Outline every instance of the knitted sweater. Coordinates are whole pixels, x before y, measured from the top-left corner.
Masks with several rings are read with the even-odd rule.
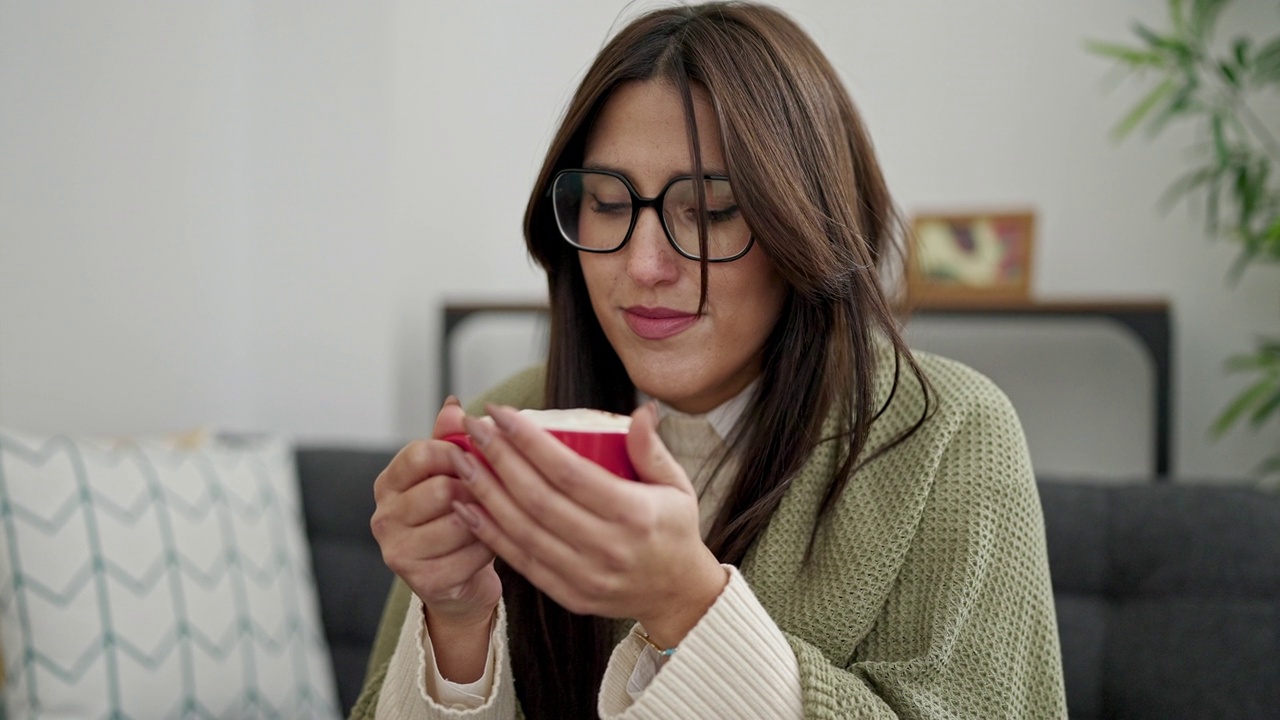
[[[808,568],[803,563],[804,550],[828,480],[839,457],[837,441],[820,444],[794,480],[768,526],[739,568],[756,597],[783,631],[800,665],[805,718],[1065,718],[1061,663],[1039,501],[1022,432],[1008,399],[986,378],[957,363],[922,353],[916,355],[936,392],[936,412],[910,439],[865,466],[853,477],[820,536]],[[410,600],[407,588],[397,581],[380,628],[363,694],[352,712],[352,718],[370,718]],[[879,448],[920,416],[924,395],[912,376],[905,373],[890,406],[872,426],[867,447]],[[517,376],[492,392],[486,399],[520,407],[537,407],[541,400],[541,371],[534,370]],[[876,390],[885,398],[893,369],[891,361],[882,363]],[[829,437],[835,428],[834,418],[828,420],[822,436]]]

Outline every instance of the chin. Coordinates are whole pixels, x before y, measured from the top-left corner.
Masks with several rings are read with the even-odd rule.
[[[682,377],[679,373],[668,374],[664,373],[629,373],[636,388],[641,392],[668,405],[680,404],[692,396],[695,392],[684,383],[670,381],[671,376]]]

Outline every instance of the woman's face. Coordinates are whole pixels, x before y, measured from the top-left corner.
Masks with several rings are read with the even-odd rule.
[[[603,254],[578,252],[594,311],[606,335],[638,389],[686,413],[705,413],[736,395],[760,374],[763,346],[780,315],[788,288],[758,243],[736,261],[708,264],[707,302],[700,315],[700,262],[683,257],[670,245],[655,209],[641,210],[629,242],[618,252]],[[675,88],[658,80],[622,84],[611,94],[587,140],[583,165],[589,169],[608,169],[626,176],[641,197],[655,197],[672,178],[694,173],[681,99]],[[695,85],[693,92],[704,174],[727,175],[717,120],[706,92]]]

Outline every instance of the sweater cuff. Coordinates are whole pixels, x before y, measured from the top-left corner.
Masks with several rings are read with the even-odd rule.
[[[601,686],[598,708],[601,717],[608,720],[723,717],[797,719],[803,716],[801,679],[798,662],[784,634],[770,617],[736,568],[725,565],[731,577],[723,592],[684,639],[675,652],[633,703],[627,684],[643,653],[657,653],[632,632],[614,649]]]
[[[411,598],[395,651],[390,661],[380,694],[376,714],[376,719],[407,718],[430,720],[509,720],[515,716],[515,695],[508,648],[505,604],[500,602],[490,636],[490,656],[486,663],[485,676],[491,676],[487,696],[474,700],[452,694],[433,681],[440,676],[425,624],[424,606],[416,595]],[[445,685],[459,686],[446,681]]]
[[[492,624],[485,664],[481,677],[474,682],[466,683],[453,682],[443,677],[434,656],[434,646],[428,632],[424,621],[418,635],[422,647],[420,676],[425,679],[424,695],[437,701],[442,705],[458,708],[475,708],[481,706],[490,694],[493,686],[495,659],[497,644],[494,638],[498,624],[496,618]]]

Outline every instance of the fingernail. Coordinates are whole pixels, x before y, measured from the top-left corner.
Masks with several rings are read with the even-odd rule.
[[[461,402],[456,396],[451,394],[445,399],[444,404],[446,406],[453,405],[461,407]]]
[[[492,439],[493,435],[492,429],[484,423],[469,416],[464,419],[464,424],[469,434],[479,447],[483,448],[487,446]]]
[[[514,419],[515,411],[506,407],[486,404],[486,410],[497,426],[501,431],[507,434],[511,434],[515,430]]]
[[[464,481],[470,482],[474,481],[478,466],[473,457],[468,453],[460,449],[455,448],[452,452],[455,467],[460,473]]]
[[[478,529],[481,524],[480,518],[473,510],[462,503],[455,500],[452,504],[453,509],[464,521],[467,525],[473,529]]]

